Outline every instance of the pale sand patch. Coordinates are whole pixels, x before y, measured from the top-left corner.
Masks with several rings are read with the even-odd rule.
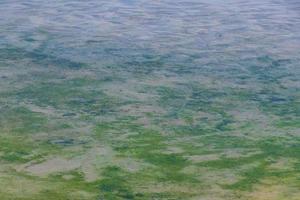
[[[197,165],[191,165],[184,168],[181,172],[189,175],[193,175],[194,177],[202,182],[206,185],[208,186],[219,185],[228,185],[233,184],[242,179],[243,177],[239,174],[258,165],[260,163],[250,163],[252,164],[247,164],[233,170],[234,169],[225,169],[211,170],[210,168],[195,166]]]
[[[219,154],[209,154],[205,155],[200,155],[186,156],[184,157],[191,161],[195,163],[197,163],[207,161],[217,160],[221,157],[220,156]]]
[[[139,118],[135,121],[139,124],[140,124],[146,128],[151,128],[151,120],[149,118],[145,117],[141,117]]]
[[[205,182],[205,184],[209,186],[218,185],[220,184],[223,185],[233,184],[240,180],[242,178],[239,174],[239,171],[240,173],[241,169],[231,170],[233,169],[226,169],[213,171],[208,169],[198,168],[195,174],[201,181]]]
[[[123,169],[124,169],[129,172],[133,172],[131,173],[137,172],[143,168],[149,166],[145,163],[143,163],[137,160],[130,158],[123,158],[125,159],[120,159],[117,161],[117,165]]]
[[[74,178],[74,176],[69,174],[65,175],[63,175],[62,178],[66,180],[70,180]]]
[[[156,95],[151,94],[142,92],[138,92],[136,86],[140,84],[141,83],[137,84],[124,83],[120,84],[114,84],[106,85],[103,87],[105,91],[114,97],[119,98],[126,100],[131,100],[144,102],[148,102],[156,98]]]
[[[164,150],[164,153],[169,154],[179,154],[184,152],[184,150],[182,148],[174,146],[168,146],[166,150],[165,152]]]
[[[248,196],[249,198],[247,199],[252,200],[300,200],[300,193],[299,188],[285,186],[283,185],[261,185],[256,187],[255,186],[254,192],[250,193]]]
[[[25,171],[27,171],[35,175],[39,176],[44,177],[52,173],[57,172],[69,171],[74,170],[80,167],[81,166],[81,162],[80,159],[66,159],[58,157],[57,157],[46,160],[47,161],[43,162],[38,164],[34,164],[27,167],[25,167]]]
[[[89,150],[83,155],[74,157],[69,159],[61,157],[56,157],[48,158],[46,161],[38,163],[31,162],[15,167],[16,171],[24,171],[36,176],[45,177],[53,173],[62,173],[74,170],[80,170],[82,171],[87,182],[92,182],[98,180],[100,176],[102,169],[109,166],[118,166],[126,171],[134,173],[146,167],[150,167],[146,163],[132,158],[128,158],[118,157],[110,146],[102,146],[100,147],[94,147]],[[65,175],[64,176],[65,179],[71,179],[72,177]]]
[[[222,189],[220,186],[214,184],[214,185],[209,186],[211,187],[202,188],[201,191],[198,191],[198,194],[197,196],[190,198],[190,200],[230,200],[239,199],[241,198],[235,198],[234,194],[231,191]],[[201,195],[199,195],[200,192]],[[244,199],[240,199],[242,200],[244,200]]]
[[[268,168],[274,170],[274,169],[277,170],[290,170],[294,168],[294,164],[298,161],[296,160],[294,160],[290,158],[282,158],[284,157],[280,158],[273,163],[268,166]]]
[[[191,174],[195,176],[196,177],[200,176],[201,174],[201,170],[199,169],[200,168],[194,165],[190,165],[188,166],[183,168],[181,171],[183,173],[191,175]]]
[[[261,111],[255,106],[251,106],[243,104],[245,103],[240,103],[236,105],[236,108],[238,109],[230,111],[229,114],[233,116],[237,123],[235,124],[241,124],[237,122],[245,123],[249,122],[250,123],[255,123],[256,129],[257,127],[260,131],[258,132],[269,130],[272,128],[272,124],[275,116],[272,116],[272,118],[269,114],[268,116]]]
[[[171,193],[173,192],[182,193],[197,194],[199,191],[199,187],[196,186],[198,185],[189,185],[191,186],[178,184],[166,183],[151,183],[151,184],[140,186],[139,187],[137,190],[141,192],[160,193]]]
[[[45,192],[46,190],[51,191],[56,191],[61,188],[61,190],[63,185],[58,182],[49,182],[42,180],[37,180],[22,176],[17,176],[14,174],[10,174],[6,173],[0,173],[0,191],[1,195],[0,199],[7,199],[11,200],[16,199],[33,199],[33,197],[41,192]],[[78,190],[71,193],[67,194],[70,198],[67,199],[78,200],[84,200],[93,199],[95,198],[95,194],[87,192],[87,191]]]
[[[241,177],[237,174],[238,170],[234,171],[228,169],[224,170],[220,170],[216,171],[210,170],[206,168],[201,167],[194,165],[189,165],[181,170],[182,173],[189,175],[193,175],[193,177],[201,181],[207,185],[226,184],[232,184],[238,181]]]
[[[49,106],[47,107],[43,107],[37,106],[33,104],[28,103],[22,104],[20,104],[28,108],[29,109],[34,112],[41,113],[47,115],[53,115],[57,114],[57,111],[53,108]]]
[[[153,183],[146,185],[140,186],[140,187],[136,189],[141,192],[152,193],[179,193],[188,194],[195,197],[188,198],[188,199],[199,200],[216,200],[233,199],[233,197],[230,193],[230,191],[227,191],[216,185],[215,185],[208,187],[204,186],[201,184],[185,184],[163,183]],[[201,196],[199,194],[200,192]]]
[[[107,160],[111,160],[113,158],[114,154],[113,150],[109,147],[103,147],[105,146],[101,147],[95,147],[88,151],[83,157],[81,166],[81,170],[83,171],[85,178],[86,181],[91,182],[96,180],[99,179],[99,171],[101,170],[97,170],[98,166],[105,166],[105,164]],[[99,161],[100,159],[100,163]]]
[[[16,171],[23,171],[28,172],[36,176],[45,177],[53,173],[64,172],[80,169],[82,170],[84,174],[87,181],[93,181],[98,179],[98,173],[95,168],[94,165],[96,162],[97,157],[106,157],[110,154],[112,150],[107,147],[94,147],[87,152],[83,155],[79,156],[69,159],[61,157],[55,157],[49,158],[45,161],[40,163],[36,163],[30,162],[16,167]]]
[[[252,150],[239,148],[237,149],[225,149],[221,154],[221,155],[226,157],[227,158],[237,158],[253,156],[257,154],[259,154],[263,152],[254,149]]]
[[[177,126],[183,126],[187,125],[187,122],[185,120],[181,119],[171,119],[173,120],[169,120],[161,124],[165,125],[169,125],[168,126],[172,125]]]

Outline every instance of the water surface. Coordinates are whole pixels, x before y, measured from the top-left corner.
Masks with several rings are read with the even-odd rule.
[[[299,135],[300,121],[300,3],[296,0],[175,0],[114,0],[110,1],[96,0],[81,1],[69,0],[38,1],[0,0],[0,195],[2,199],[180,199],[224,199],[299,200],[300,139]]]

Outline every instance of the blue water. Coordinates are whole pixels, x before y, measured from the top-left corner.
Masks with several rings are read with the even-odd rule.
[[[1,0],[0,5],[0,41],[1,47],[8,46],[20,47],[30,51],[37,50],[43,53],[89,63],[100,62],[118,63],[127,60],[137,59],[145,53],[154,56],[164,56],[165,67],[175,68],[174,63],[178,66],[187,65],[185,68],[198,69],[206,65],[213,67],[227,68],[231,65],[238,65],[237,61],[257,56],[263,56],[267,55],[284,59],[292,59],[299,58],[300,30],[300,20],[299,1],[293,0],[255,0],[251,1],[243,0],[212,0],[208,1],[200,0],[153,1],[137,0],[104,1],[100,0],[78,1],[63,0],[49,1],[35,1]]]

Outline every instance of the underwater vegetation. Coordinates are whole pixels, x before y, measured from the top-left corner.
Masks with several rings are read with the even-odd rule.
[[[300,25],[299,2],[292,0],[279,1],[271,0],[255,0],[251,1],[235,0],[224,1],[186,0],[171,1],[121,0],[112,1],[94,0],[84,1],[72,0],[42,1],[1,0],[0,5],[0,200],[145,200],[149,199],[182,200],[300,200]]]

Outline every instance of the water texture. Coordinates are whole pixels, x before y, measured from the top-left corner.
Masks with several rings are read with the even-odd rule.
[[[97,0],[78,1],[74,0],[0,0],[0,199],[7,200],[59,199],[66,200],[135,199],[254,200],[300,200],[300,2],[296,0],[196,0],[113,0],[109,1]]]

